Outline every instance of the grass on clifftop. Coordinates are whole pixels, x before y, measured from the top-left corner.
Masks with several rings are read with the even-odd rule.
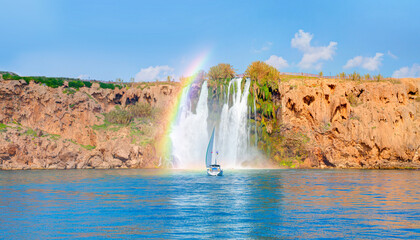
[[[73,81],[69,81],[68,86],[74,88],[78,90],[79,88],[83,87],[87,86],[86,87],[90,88],[92,85],[92,83],[88,81],[75,80]]]
[[[83,81],[79,79],[60,77],[56,77],[34,76],[20,76],[16,74],[8,72],[1,72],[2,78],[5,80],[25,80],[29,84],[32,80],[36,83],[44,84],[49,87],[56,88],[63,86],[66,81],[68,82],[68,86],[77,90],[82,87],[86,87],[90,88],[92,85],[92,81]],[[117,86],[121,90],[123,86],[118,84],[108,83],[99,82],[100,88],[106,89],[110,89],[114,90]]]

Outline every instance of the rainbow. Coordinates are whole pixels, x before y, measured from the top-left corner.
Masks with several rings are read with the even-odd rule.
[[[199,71],[203,69],[205,64],[209,57],[210,51],[206,50],[197,56],[184,72],[184,76],[188,76],[182,79],[180,89],[177,93],[177,95],[173,104],[168,110],[165,114],[164,118],[165,124],[164,132],[162,137],[158,142],[157,150],[159,155],[166,159],[166,160],[170,159],[171,150],[171,142],[170,135],[172,131],[173,127],[176,122],[177,116],[179,115],[180,105],[182,101],[182,93],[185,91],[189,92],[192,84],[198,79],[194,77]]]

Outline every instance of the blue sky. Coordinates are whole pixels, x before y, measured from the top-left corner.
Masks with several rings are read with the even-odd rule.
[[[0,0],[0,26],[2,33],[0,40],[0,70],[12,71],[24,75],[64,76],[106,80],[121,78],[127,81],[133,76],[138,80],[152,80],[170,75],[177,77],[184,75],[187,68],[204,49],[209,51],[203,70],[219,63],[231,63],[238,72],[243,72],[252,61],[265,61],[284,72],[301,72],[316,73],[323,71],[325,75],[357,71],[361,73],[380,74],[387,76],[420,76],[420,1],[231,1],[157,1],[76,1],[42,1]]]

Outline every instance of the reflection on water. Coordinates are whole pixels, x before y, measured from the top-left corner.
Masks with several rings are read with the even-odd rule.
[[[79,237],[96,239],[109,237],[120,238],[134,237],[141,238],[252,238],[360,238],[420,238],[420,171],[313,170],[243,170],[227,171],[223,177],[209,177],[202,171],[138,170],[49,170],[45,171],[0,171],[0,230],[2,238],[15,239],[75,238]]]

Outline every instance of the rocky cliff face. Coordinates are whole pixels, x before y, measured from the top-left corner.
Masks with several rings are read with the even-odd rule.
[[[310,138],[306,146],[309,151],[308,157],[301,163],[297,163],[302,167],[372,168],[419,168],[420,140],[420,97],[419,93],[420,79],[403,79],[394,81],[374,82],[363,82],[317,79],[301,81],[293,80],[279,85],[281,100],[280,107],[281,114],[277,116],[281,121],[284,132],[299,132]]]
[[[156,118],[140,119],[127,126],[113,126],[105,123],[103,114],[108,112],[117,106],[121,108],[141,102],[147,102],[160,112],[173,101],[175,92],[179,89],[176,84],[153,83],[126,88],[112,90],[99,88],[99,84],[95,84],[90,88],[83,87],[78,91],[71,91],[66,87],[52,88],[31,82],[29,85],[24,81],[15,81],[0,81],[0,123],[2,123],[0,131],[0,169],[42,169],[46,168],[61,169],[77,168],[154,167],[158,165],[159,160],[156,155],[153,141],[163,130],[163,122],[157,113]]]
[[[273,86],[260,90],[251,89],[255,98],[265,98],[264,102],[257,103],[258,108],[256,118],[251,120],[259,126],[258,139],[260,148],[268,153],[273,162],[283,164],[287,159],[292,167],[339,168],[420,168],[420,92],[420,79],[403,79],[392,82],[361,82],[321,79],[280,81],[275,91]],[[83,168],[143,168],[160,166],[160,159],[155,148],[156,140],[162,137],[165,123],[162,117],[165,111],[172,106],[180,87],[174,83],[155,83],[141,84],[126,88],[112,90],[100,88],[98,84],[93,84],[91,88],[84,87],[77,91],[71,91],[66,87],[52,88],[33,83],[28,84],[24,81],[3,81],[0,85],[0,169],[60,169]],[[155,113],[151,118],[139,118],[127,125],[109,124],[104,119],[104,114],[117,108],[124,108],[138,102],[144,102],[152,105]]]

